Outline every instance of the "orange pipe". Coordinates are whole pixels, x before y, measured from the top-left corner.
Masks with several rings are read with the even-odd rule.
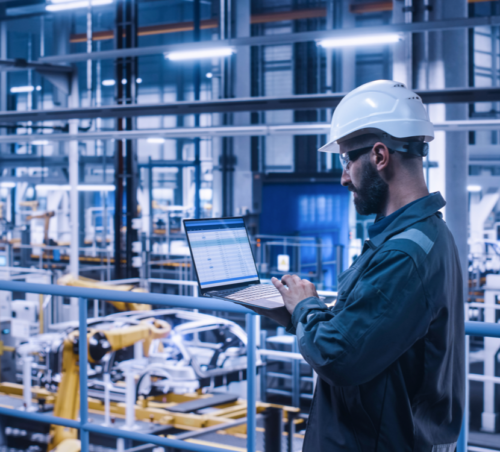
[[[258,24],[284,21],[326,17],[327,12],[325,8],[317,8],[313,9],[297,10],[252,15],[250,20],[251,24]],[[137,32],[138,36],[147,36],[189,31],[193,31],[194,27],[193,21],[154,25],[150,26],[140,27]],[[358,4],[354,3],[350,4],[350,12],[354,14],[358,14],[388,11],[392,11],[393,5],[392,0],[383,0],[369,3]],[[94,32],[92,37],[93,41],[97,41],[114,39],[114,30],[106,30]],[[214,19],[205,19],[200,22],[200,29],[214,29],[219,27],[218,18]],[[85,33],[71,35],[70,39],[70,43],[82,43],[86,42],[87,38]],[[500,0],[468,0],[468,3],[477,3],[499,1]]]

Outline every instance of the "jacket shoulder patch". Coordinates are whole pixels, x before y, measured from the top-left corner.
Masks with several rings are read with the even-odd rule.
[[[430,254],[429,253],[435,243],[425,234],[421,231],[417,229],[409,229],[393,237],[389,240],[397,240],[401,239],[405,240],[409,240],[417,244],[426,254]]]
[[[432,451],[430,452],[454,452],[456,448],[457,443],[456,442],[454,443],[438,445],[433,446]]]

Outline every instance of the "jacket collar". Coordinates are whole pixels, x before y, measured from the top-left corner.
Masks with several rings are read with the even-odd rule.
[[[440,192],[435,192],[419,200],[404,212],[397,218],[381,233],[371,239],[371,242],[377,247],[383,243],[392,236],[406,229],[416,223],[437,213],[446,203]]]

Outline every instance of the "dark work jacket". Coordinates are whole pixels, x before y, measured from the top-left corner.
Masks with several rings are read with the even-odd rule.
[[[302,300],[295,308],[288,331],[296,334],[301,354],[317,373],[318,378],[305,437],[303,452],[372,452],[453,452],[460,432],[465,398],[464,302],[461,269],[455,242],[439,211],[445,204],[441,195],[436,193],[419,200],[400,215],[381,233],[366,242],[361,255],[350,268],[338,277],[338,300],[332,309],[315,297]]]

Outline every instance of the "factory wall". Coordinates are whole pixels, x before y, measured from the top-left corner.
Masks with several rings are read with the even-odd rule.
[[[310,237],[319,238],[324,246],[322,252],[322,256],[324,276],[324,288],[336,289],[336,265],[329,263],[335,260],[335,244],[344,246],[343,260],[347,263],[348,255],[349,211],[349,192],[337,183],[320,184],[267,184],[263,185],[262,202],[262,212],[260,218],[260,233],[265,234]],[[315,255],[312,247],[303,247],[301,258],[301,265],[312,265],[315,261]],[[279,250],[275,250],[275,260]],[[311,266],[311,271],[316,268]]]

